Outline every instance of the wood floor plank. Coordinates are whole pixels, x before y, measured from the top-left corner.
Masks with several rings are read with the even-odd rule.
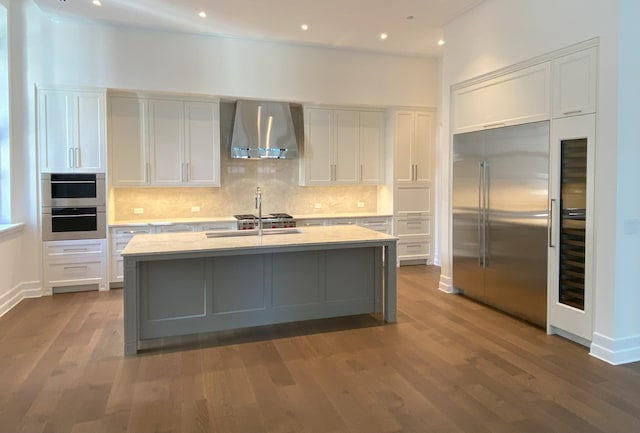
[[[28,433],[256,433],[541,433],[627,433],[640,431],[640,363],[614,367],[590,356],[587,349],[465,298],[438,292],[439,271],[432,266],[407,266],[398,269],[398,323],[385,325],[376,317],[367,315],[236,330],[150,342],[149,349],[134,357],[123,357],[123,291],[73,293],[23,301],[0,319],[0,432]]]

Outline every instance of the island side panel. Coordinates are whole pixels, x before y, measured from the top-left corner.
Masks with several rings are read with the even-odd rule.
[[[138,348],[138,342],[139,338],[138,331],[138,289],[137,262],[136,257],[124,257],[123,266],[124,264],[124,351],[125,355],[136,355]]]
[[[211,259],[207,258],[189,258],[141,262],[138,267],[139,293],[139,306],[138,313],[140,338],[144,339],[197,333],[207,326],[207,299],[210,295],[211,280],[207,278],[207,271],[210,267]]]
[[[386,244],[384,249],[385,253],[384,259],[385,263],[384,282],[384,320],[389,323],[393,323],[397,321],[397,254],[397,243],[395,240]]]

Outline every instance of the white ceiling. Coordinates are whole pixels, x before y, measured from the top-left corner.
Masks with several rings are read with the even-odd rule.
[[[449,21],[485,0],[101,0],[102,6],[94,6],[91,0],[35,0],[36,4],[48,14],[115,23],[120,25],[261,40],[282,41],[316,45],[425,56],[439,56],[442,49],[436,43],[442,36],[442,27]],[[379,39],[382,32],[389,34],[386,40]],[[207,18],[198,17],[200,11],[206,11]],[[303,23],[310,27],[307,31],[300,30]]]

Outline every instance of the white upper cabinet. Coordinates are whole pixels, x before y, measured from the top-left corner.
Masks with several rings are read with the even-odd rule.
[[[359,182],[359,142],[360,138],[359,117],[359,112],[352,110],[334,110],[334,155],[333,168],[334,172],[333,177],[334,182],[343,184]]]
[[[305,123],[304,156],[301,161],[303,174],[301,178],[302,183],[306,185],[316,185],[331,184],[333,181],[334,147],[333,128],[333,111],[329,109],[311,108],[304,111]]]
[[[110,137],[112,186],[220,186],[219,163],[219,108],[217,102],[209,101],[190,100],[178,98],[162,98],[113,95],[110,99]]]
[[[183,102],[179,100],[171,100],[149,99],[149,115],[150,183],[157,186],[180,186],[184,180],[183,172],[184,166],[183,160],[184,146],[184,113]]]
[[[434,116],[432,112],[412,111],[397,111],[395,115],[395,183],[427,183],[432,181],[435,133],[434,128]]]
[[[115,186],[138,186],[148,184],[149,150],[145,122],[147,118],[148,104],[146,100],[125,96],[111,96],[109,100],[109,138],[111,183]]]
[[[454,89],[452,96],[452,130],[453,134],[490,128],[508,126],[550,119],[550,99],[551,85],[550,62],[546,62],[474,84]]]
[[[104,91],[80,90],[38,89],[38,137],[40,149],[40,172],[104,172],[105,168]]]
[[[185,119],[185,162],[184,173],[186,181],[191,185],[220,185],[220,158],[219,107],[217,103],[207,102],[187,102],[184,107]]]
[[[384,183],[385,179],[384,163],[385,147],[385,113],[377,111],[361,111],[360,114],[360,182],[368,184],[377,184]]]
[[[305,137],[303,157],[301,161],[301,184],[306,185],[373,184],[384,182],[384,111],[367,111],[358,109],[309,107],[305,109]]]
[[[553,61],[552,66],[554,80],[553,85],[553,117],[556,118],[593,113],[596,111],[597,73],[597,48],[593,47],[588,49],[576,52],[559,58]]]

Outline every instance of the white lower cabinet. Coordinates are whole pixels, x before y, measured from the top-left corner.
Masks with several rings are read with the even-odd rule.
[[[398,264],[409,261],[413,262],[417,261],[428,263],[433,259],[432,246],[432,204],[433,200],[430,185],[413,184],[415,185],[404,185],[396,187],[395,202],[395,235],[399,237],[398,248]]]
[[[358,225],[367,228],[387,234],[392,234],[392,223],[390,217],[370,217],[368,218],[359,218],[356,220]]]
[[[208,232],[217,231],[224,231],[233,230],[237,229],[237,221],[224,221],[222,222],[213,222],[201,223],[197,225],[196,231],[204,231]]]
[[[174,224],[159,225],[155,226],[155,233],[171,233],[190,232],[197,231],[198,225],[178,223]]]
[[[123,261],[121,253],[129,241],[134,235],[139,234],[151,233],[153,227],[146,225],[138,225],[134,226],[125,226],[113,227],[109,229],[110,251],[110,277],[109,279],[110,283],[118,283],[123,281]]]
[[[107,249],[106,239],[96,239],[94,240],[72,240],[43,242],[44,284],[45,294],[60,293],[84,290],[107,290]]]
[[[297,219],[296,223],[298,227],[302,227],[321,226],[325,226],[326,224],[326,220],[322,219]]]

